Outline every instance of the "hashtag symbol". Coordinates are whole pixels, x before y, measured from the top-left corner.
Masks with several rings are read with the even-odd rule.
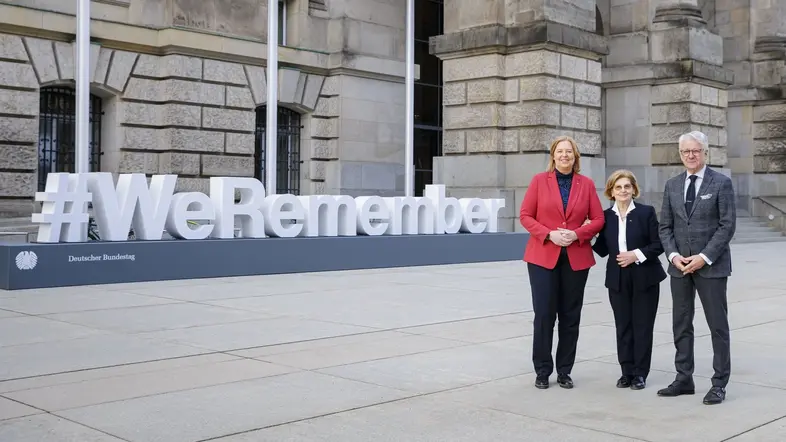
[[[35,200],[43,203],[40,212],[32,214],[32,222],[40,224],[37,238],[38,242],[52,243],[59,242],[87,242],[87,225],[89,221],[88,203],[92,201],[92,195],[87,188],[87,181],[84,175],[65,173],[48,173],[45,192],[36,192]]]

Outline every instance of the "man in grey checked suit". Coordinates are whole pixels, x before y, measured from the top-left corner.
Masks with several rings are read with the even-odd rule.
[[[696,291],[699,296],[711,334],[714,355],[712,385],[703,400],[704,404],[718,404],[724,401],[731,370],[730,355],[730,343],[727,301],[727,280],[732,270],[730,243],[736,228],[736,211],[733,187],[730,179],[706,166],[709,147],[706,135],[695,130],[679,138],[680,157],[687,170],[666,182],[660,220],[659,235],[670,264],[668,270],[673,302],[673,331],[676,354],[675,358],[676,380],[669,386],[658,391],[659,396],[676,396],[695,393],[694,374],[694,330],[693,325]]]

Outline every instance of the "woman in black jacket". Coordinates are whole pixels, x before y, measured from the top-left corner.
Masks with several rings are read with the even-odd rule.
[[[618,359],[623,374],[617,382],[617,388],[644,389],[651,364],[654,324],[659,302],[659,285],[667,276],[658,257],[664,252],[659,236],[657,216],[654,207],[643,204],[635,204],[633,200],[641,194],[634,174],[627,170],[618,170],[611,174],[605,186],[605,196],[614,202],[611,208],[604,211],[605,223],[593,246],[593,250],[601,257],[608,256],[605,281],[615,319]]]

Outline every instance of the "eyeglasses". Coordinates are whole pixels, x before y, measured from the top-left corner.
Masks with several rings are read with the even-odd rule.
[[[692,153],[694,156],[698,156],[704,151],[700,149],[695,149],[693,150],[681,150],[679,151],[681,155],[687,157],[691,155]]]

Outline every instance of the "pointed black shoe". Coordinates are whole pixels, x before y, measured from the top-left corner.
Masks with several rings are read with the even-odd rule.
[[[545,389],[549,388],[549,380],[547,376],[538,376],[536,379],[535,384],[536,388],[541,389]]]
[[[713,405],[722,403],[725,400],[726,392],[725,388],[713,386],[708,392],[703,399],[703,403],[707,405]]]
[[[631,381],[632,377],[631,376],[623,375],[618,380],[616,384],[617,389],[618,388],[627,388],[631,386]]]
[[[641,376],[635,376],[631,382],[630,387],[633,390],[641,390],[645,388],[646,387],[646,383],[645,379]]]
[[[674,397],[682,395],[691,395],[695,394],[695,386],[692,384],[685,384],[675,380],[672,384],[665,388],[658,391],[656,395],[663,397]]]
[[[573,388],[574,385],[572,380],[570,376],[565,374],[566,375],[558,375],[557,382],[560,387],[564,388],[569,389]]]

